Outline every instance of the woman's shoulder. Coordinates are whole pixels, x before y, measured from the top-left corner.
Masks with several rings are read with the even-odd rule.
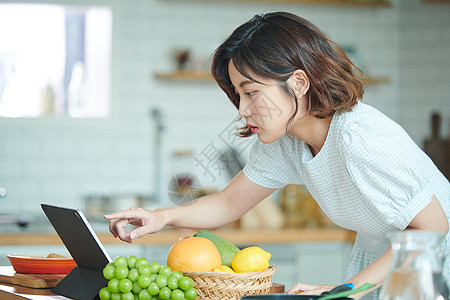
[[[399,125],[394,121],[377,109],[367,104],[359,102],[351,111],[342,113],[336,113],[335,128],[337,130],[340,132],[344,132],[349,130],[356,131],[362,130],[366,132],[375,131],[392,130],[392,128],[401,129]]]

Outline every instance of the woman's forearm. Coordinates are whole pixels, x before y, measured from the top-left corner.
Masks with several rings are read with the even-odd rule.
[[[187,203],[177,206],[166,208],[157,209],[156,212],[160,213],[164,221],[165,225],[181,228],[202,229],[208,229],[217,228],[228,224],[239,218],[239,216],[228,213],[230,211],[226,199],[222,199],[223,195],[220,192],[199,198]]]
[[[382,285],[388,274],[390,269],[392,257],[392,251],[389,247],[381,256],[368,266],[356,275],[346,282],[353,283],[357,288],[365,283],[372,283],[377,285],[371,289],[357,294],[354,298],[358,299],[363,296]]]
[[[241,171],[225,189],[219,192],[196,199],[191,202],[179,206],[168,208],[158,209],[157,212],[160,213],[166,225],[175,227],[199,229],[209,229],[221,227],[239,219],[244,214],[272,193],[274,189],[265,188],[251,182]]]
[[[423,210],[418,213],[408,225],[407,230],[410,229],[432,231],[447,233],[449,229],[449,225],[447,217],[438,200],[435,195],[433,195],[431,201]],[[376,260],[371,264],[348,281],[354,283],[356,287],[368,282],[377,284],[378,287],[383,284],[389,272],[392,258],[392,251],[390,247]],[[363,293],[367,294],[370,290]],[[357,297],[360,297],[359,293]]]

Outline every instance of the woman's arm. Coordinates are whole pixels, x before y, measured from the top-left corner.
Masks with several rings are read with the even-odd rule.
[[[166,225],[176,227],[198,229],[205,229],[216,228],[230,223],[238,219],[261,201],[275,191],[274,189],[265,188],[250,181],[241,171],[230,183],[226,188],[219,192],[199,198],[179,206],[153,210],[148,210],[140,208],[121,211],[106,215],[104,218],[110,221],[110,230],[113,235],[124,241],[129,242],[146,234],[158,232]],[[139,227],[130,232],[125,232],[124,227],[129,224]]]
[[[447,234],[449,227],[448,219],[444,211],[435,195],[433,195],[431,202],[412,220],[406,230],[421,230],[442,232]],[[375,283],[378,285],[372,289],[359,294],[358,297],[361,297],[376,288],[382,285],[388,274],[390,268],[392,255],[391,247],[370,265],[348,281],[354,283],[356,287],[368,282]]]
[[[389,248],[377,259],[371,264],[346,282],[353,283],[356,288],[367,282],[377,284],[374,288],[351,296],[358,299],[373,290],[381,286],[386,278],[390,269],[392,254],[391,248]],[[423,230],[430,231],[435,231],[447,233],[449,229],[448,219],[437,198],[433,196],[431,201],[410,223],[407,229]],[[306,291],[310,294],[320,294],[321,292],[328,291],[335,286],[323,285],[309,285],[298,283],[288,290],[288,293],[293,293],[298,290]]]

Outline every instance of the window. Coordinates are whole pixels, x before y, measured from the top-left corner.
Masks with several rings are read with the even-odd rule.
[[[36,117],[46,115],[67,115],[73,117],[106,117],[110,114],[112,18],[112,9],[108,7],[82,7],[40,4],[0,4],[0,117]]]

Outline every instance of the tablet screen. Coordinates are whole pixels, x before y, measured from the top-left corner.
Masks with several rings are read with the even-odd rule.
[[[78,266],[95,271],[102,272],[103,268],[112,260],[109,256],[88,222],[84,215],[80,210],[76,209],[62,207],[46,204],[40,204],[43,210],[50,222],[65,245],[67,249]]]

